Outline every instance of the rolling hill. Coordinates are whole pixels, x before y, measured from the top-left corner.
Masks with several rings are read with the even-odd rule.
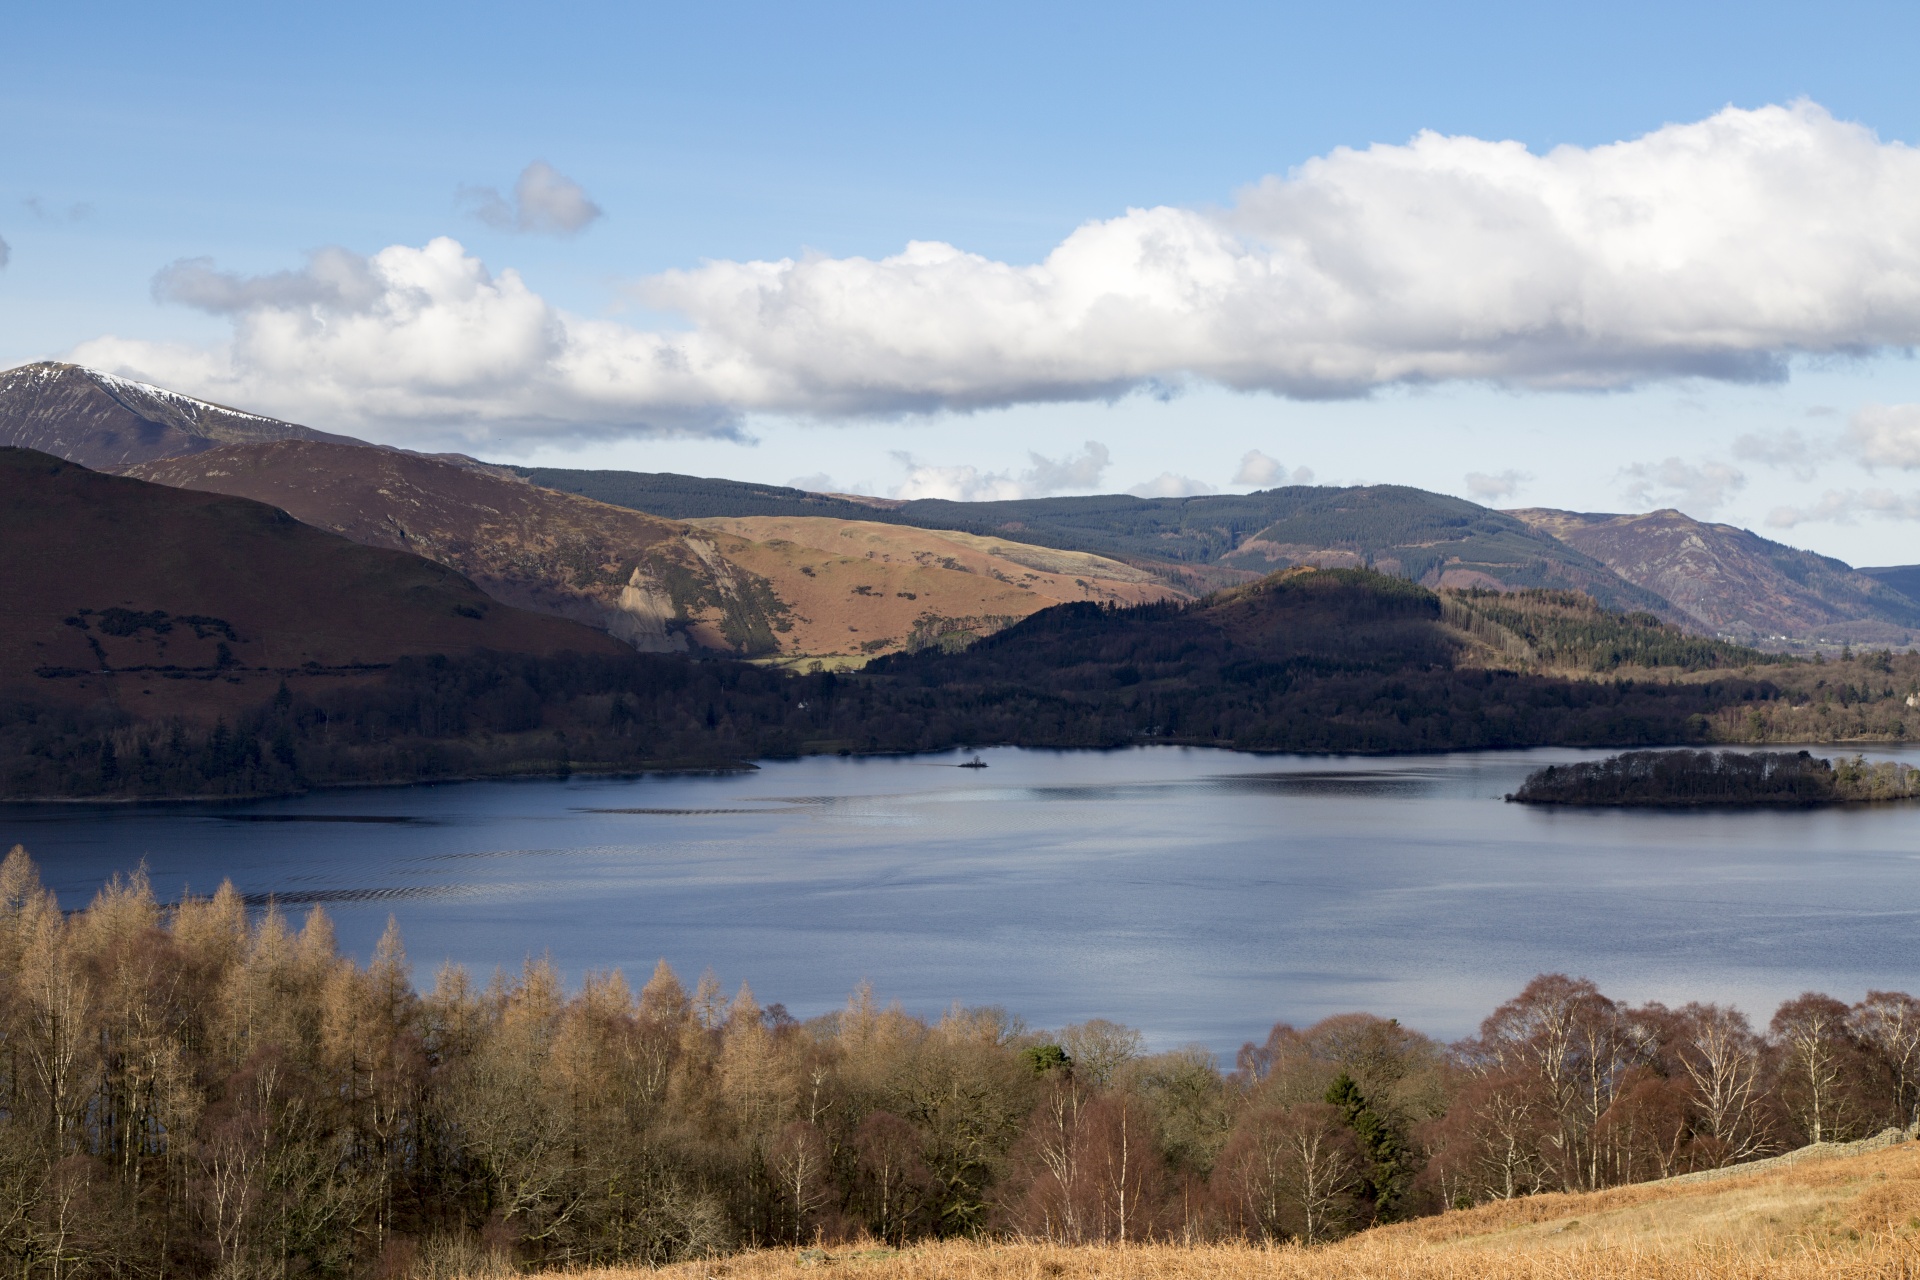
[[[103,704],[142,718],[181,716],[201,722],[274,695],[283,682],[298,686],[358,678],[407,654],[617,654],[623,648],[598,630],[500,605],[455,571],[408,554],[370,548],[309,526],[266,504],[107,475],[34,451],[0,448],[0,686],[10,696],[73,705]]]
[[[1920,633],[1920,604],[1897,589],[1899,570],[1881,571],[1891,577],[1857,571],[1840,561],[1780,544],[1733,526],[1700,522],[1672,509],[1639,515],[1594,514],[1527,508],[1509,514],[1595,558],[1624,579],[1665,597],[1700,630],[1750,643],[1819,645],[1862,644],[1908,647]]]
[[[758,516],[823,517],[949,530],[1098,555],[1135,565],[1190,593],[1250,580],[1274,569],[1300,564],[1322,567],[1371,567],[1432,586],[1550,587],[1582,590],[1609,607],[1646,609],[1672,618],[1674,610],[1656,593],[1625,582],[1596,560],[1515,518],[1466,501],[1403,486],[1331,487],[1295,486],[1250,494],[1148,499],[1117,495],[968,503],[939,500],[891,501],[809,493],[794,489],[657,473],[515,468],[537,484],[679,519]]]
[[[1861,567],[1856,572],[1871,577],[1911,599],[1920,601],[1920,564],[1899,566]]]
[[[684,524],[534,486],[500,469],[391,449],[303,441],[229,446],[129,467],[125,474],[173,487],[241,496],[272,504],[304,522],[371,546],[409,552],[454,568],[504,603],[597,626],[642,651],[685,651],[689,647],[748,656],[773,652],[786,609],[766,584],[715,553],[712,542]]]
[[[712,535],[719,555],[773,585],[791,628],[777,638],[785,665],[848,668],[881,654],[961,647],[1054,604],[1084,600],[1132,604],[1180,597],[1169,585],[1133,566],[1086,553],[1056,550],[963,533],[834,518],[768,516],[694,521]]]
[[[1058,605],[958,652],[927,651],[883,658],[867,669],[874,729],[931,745],[1005,743],[1038,746],[1109,746],[1146,741],[1297,751],[1416,751],[1559,744],[1667,744],[1706,740],[1728,709],[1778,698],[1774,656],[1687,634],[1648,615],[1609,613],[1574,593],[1436,593],[1402,579],[1367,571],[1300,568],[1193,602],[1166,602],[1123,609],[1092,603]]]
[[[0,446],[32,449],[98,470],[119,468],[154,459],[189,454],[227,444],[283,440],[314,440],[354,446],[362,442],[226,407],[76,365],[41,361],[0,372]]]
[[[1538,508],[1506,513],[1405,486],[1290,487],[1249,494],[1150,499],[1119,495],[996,502],[896,501],[660,473],[490,467],[462,457],[410,454],[215,405],[72,365],[41,363],[0,373],[0,441],[186,488],[253,497],[370,546],[413,551],[463,572],[503,602],[599,626],[641,650],[695,649],[846,668],[882,654],[986,635],[1052,601],[1089,598],[1139,602],[1159,595],[1194,596],[1284,567],[1369,568],[1435,588],[1572,589],[1612,609],[1643,610],[1713,635],[1782,649],[1911,644],[1920,627],[1920,570],[1863,570],[1672,511],[1603,516]],[[892,541],[898,550],[860,554],[880,580],[842,582],[849,539]],[[1069,573],[1040,565],[1048,553],[1083,557]]]
[[[697,650],[801,665],[858,666],[877,653],[974,638],[1064,599],[1150,600],[1172,592],[1141,570],[1093,556],[892,525],[829,519],[680,522],[534,485],[501,468],[383,448],[303,441],[228,446],[132,466],[124,474],[170,486],[246,497],[278,506],[304,522],[368,545],[412,552],[459,570],[502,602],[595,625],[643,651]]]

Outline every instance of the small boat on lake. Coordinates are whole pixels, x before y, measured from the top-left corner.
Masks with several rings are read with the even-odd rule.
[[[975,754],[972,758],[958,765],[957,767],[972,769],[983,769],[989,767],[987,763],[979,755]]]

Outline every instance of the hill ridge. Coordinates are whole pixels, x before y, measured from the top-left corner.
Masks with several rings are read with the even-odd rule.
[[[1920,630],[1920,604],[1879,578],[1831,557],[1791,547],[1733,525],[1695,519],[1673,508],[1638,514],[1582,513],[1549,508],[1520,508],[1507,513],[1590,555],[1625,580],[1661,594],[1695,626],[1740,642],[1910,645]]]
[[[39,361],[0,371],[0,445],[33,449],[97,470],[111,470],[155,459],[196,452],[224,444],[298,438],[371,448],[366,442],[239,409],[84,366],[58,361]]]
[[[1103,556],[1146,569],[1184,592],[1199,594],[1294,564],[1322,567],[1380,568],[1434,586],[1554,587],[1580,589],[1612,607],[1643,609],[1676,619],[1679,614],[1658,594],[1626,582],[1597,560],[1503,513],[1461,499],[1404,485],[1284,486],[1248,494],[1153,498],[1116,494],[974,502],[938,499],[876,500],[678,474],[517,467],[532,482],[673,518],[820,516],[948,530]]]

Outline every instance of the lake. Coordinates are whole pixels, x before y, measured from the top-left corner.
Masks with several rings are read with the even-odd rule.
[[[325,906],[345,947],[364,958],[391,913],[401,924],[420,984],[445,960],[485,972],[548,953],[569,977],[618,965],[637,983],[665,956],[690,984],[707,968],[804,1018],[840,1005],[858,981],[929,1015],[954,1002],[1001,1005],[1041,1027],[1102,1015],[1142,1028],[1156,1047],[1197,1041],[1226,1054],[1272,1025],[1362,1008],[1453,1039],[1542,970],[1589,976],[1616,999],[1735,1000],[1762,1025],[1780,1000],[1814,987],[1853,1001],[1869,987],[1920,990],[1920,805],[1759,813],[1538,810],[1500,801],[1536,766],[1606,754],[1565,750],[1380,758],[1275,757],[1166,746],[1107,752],[985,751],[986,769],[956,768],[962,757],[810,758],[728,775],[467,784],[328,792],[294,799],[229,804],[0,806],[0,847],[25,843],[66,906],[81,906],[106,879],[144,863],[162,897],[209,892],[227,877],[253,902]],[[1920,763],[1916,750],[1867,753]]]

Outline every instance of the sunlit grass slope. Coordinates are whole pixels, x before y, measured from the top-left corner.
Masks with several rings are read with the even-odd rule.
[[[1036,1243],[937,1243],[894,1252],[868,1244],[808,1250],[766,1250],[666,1269],[677,1280],[779,1280],[825,1269],[852,1273],[864,1280],[1093,1280],[1253,1278],[1280,1280],[1526,1280],[1646,1277],[1662,1280],[1920,1276],[1920,1143],[1905,1143],[1878,1151],[1803,1159],[1711,1180],[1680,1179],[1585,1194],[1539,1195],[1373,1230],[1326,1247],[1170,1244],[1074,1247]],[[613,1280],[636,1272],[587,1273]]]

